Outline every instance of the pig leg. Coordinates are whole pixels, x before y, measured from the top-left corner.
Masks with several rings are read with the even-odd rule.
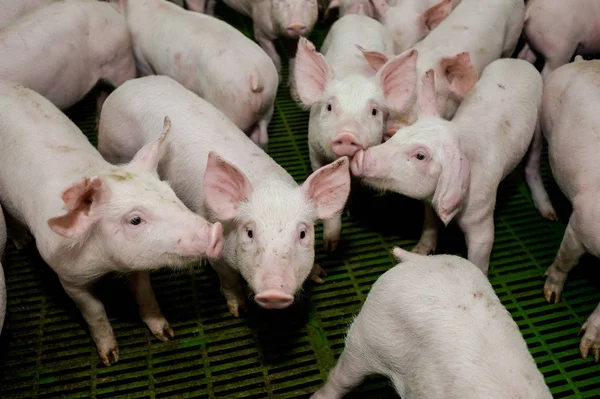
[[[550,45],[552,46],[551,50],[544,53],[545,64],[541,72],[543,79],[546,79],[549,74],[556,69],[563,65],[567,64],[576,50],[576,45],[563,41],[566,39],[559,39]]]
[[[99,122],[102,108],[103,104],[109,95],[111,93],[106,89],[102,89],[98,94],[96,101],[96,108],[95,127],[95,131],[99,131]]]
[[[7,228],[8,237],[10,237],[14,244],[16,248],[20,251],[28,247],[33,241],[33,237],[26,226],[21,223],[12,217],[8,214],[5,214],[5,220]]]
[[[475,264],[487,277],[489,268],[489,264],[494,238],[494,231],[493,208],[488,212],[489,216],[476,223],[460,224],[465,234],[468,256],[468,260]]]
[[[267,35],[257,28],[255,23],[254,32],[255,38],[258,43],[272,60],[275,66],[281,81],[281,72],[282,68],[281,59],[278,53],[272,40]]]
[[[536,55],[531,48],[526,42],[523,48],[519,53],[517,58],[525,60],[533,64],[535,64],[537,57]]]
[[[187,8],[192,11],[203,13],[205,12],[205,1],[207,0],[186,0]]]
[[[241,310],[246,311],[246,303],[239,273],[223,262],[210,260],[211,265],[218,275],[220,280],[221,292],[225,298],[230,311],[234,317],[238,318]]]
[[[268,134],[268,126],[272,117],[274,110],[274,105],[269,110],[258,122],[255,126],[250,136],[253,142],[265,151],[267,150],[268,142],[269,139]]]
[[[214,11],[216,3],[216,0],[207,0],[206,4],[205,13],[207,15],[214,16]]]
[[[546,272],[547,278],[544,287],[544,295],[547,301],[557,303],[560,299],[563,288],[569,272],[578,262],[585,252],[584,247],[578,239],[572,226],[573,222],[573,217],[572,215],[566,228],[558,253],[554,261]]]
[[[591,348],[596,362],[600,361],[600,303],[584,324],[582,328],[585,332],[580,344],[580,351],[584,359],[587,357]]]
[[[543,144],[543,140],[541,130],[538,123],[536,127],[531,146],[529,158],[525,170],[525,174],[527,183],[531,191],[531,193],[534,204],[544,218],[555,221],[559,219],[552,205],[548,195],[544,187],[540,173],[540,162]]]
[[[413,249],[412,251],[423,255],[427,255],[434,252],[437,246],[439,223],[440,225],[440,220],[430,204],[426,203],[424,205],[424,216],[423,231],[420,239],[417,245]]]
[[[61,279],[60,280],[63,287],[67,293],[73,300],[81,312],[89,327],[91,335],[96,344],[99,355],[103,363],[107,366],[118,361],[119,357],[119,349],[116,341],[103,304],[93,292],[91,284],[80,286]]]
[[[371,374],[374,371],[367,369],[365,359],[372,355],[368,353],[363,353],[363,348],[358,345],[353,345],[351,341],[347,339],[346,346],[339,359],[336,365],[329,374],[326,384],[314,394],[311,397],[311,399],[336,399],[341,398],[347,393],[362,382],[367,375]]]
[[[162,314],[155,297],[148,272],[133,272],[128,276],[130,288],[134,294],[139,307],[139,312],[142,319],[151,331],[155,337],[162,341],[167,341],[175,335],[173,329],[170,327],[168,322]]]

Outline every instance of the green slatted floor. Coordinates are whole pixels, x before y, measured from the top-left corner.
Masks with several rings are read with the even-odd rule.
[[[7,251],[5,265],[8,288],[8,317],[0,343],[0,398],[119,397],[136,398],[305,398],[320,386],[342,350],[345,330],[366,297],[373,282],[394,263],[389,251],[395,244],[410,249],[418,240],[421,223],[421,204],[396,196],[376,196],[366,190],[359,190],[350,218],[345,218],[343,228],[344,247],[339,255],[327,255],[319,247],[317,259],[329,274],[324,285],[306,284],[302,300],[290,310],[267,312],[253,306],[246,317],[235,319],[229,313],[218,287],[218,279],[212,270],[200,267],[177,274],[167,271],[153,274],[153,282],[160,306],[178,335],[174,341],[163,343],[154,339],[138,317],[134,301],[122,280],[111,278],[101,284],[100,291],[121,349],[121,360],[115,365],[107,368],[101,364],[80,314],[60,286],[56,277],[35,253],[19,253],[10,245]],[[532,205],[522,174],[522,166],[500,186],[496,222],[496,240],[492,257],[490,279],[499,297],[518,323],[536,361],[555,397],[598,397],[600,393],[600,365],[579,355],[579,328],[600,300],[597,260],[588,258],[570,275],[560,304],[552,305],[545,303],[542,293],[544,271],[555,257],[565,224],[544,221]],[[308,116],[291,101],[286,87],[281,87],[270,129],[270,155],[301,182],[309,174],[308,152],[306,136]],[[395,394],[385,379],[369,378],[350,398],[395,398]],[[68,112],[95,144],[93,129],[93,100],[89,98]],[[439,251],[465,254],[464,241],[455,226],[441,233]],[[550,188],[551,197],[561,202],[561,220],[568,219],[568,205],[553,183]],[[249,20],[233,16],[225,19],[249,33]],[[326,30],[320,26],[311,38],[319,45]],[[544,164],[544,178],[549,181],[548,167]]]

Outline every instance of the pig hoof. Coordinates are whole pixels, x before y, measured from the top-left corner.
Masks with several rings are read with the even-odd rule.
[[[155,332],[153,332],[154,336],[161,341],[166,342],[175,337],[175,334],[173,329],[167,326],[163,330]]]
[[[118,362],[120,354],[118,346],[116,346],[116,342],[115,341],[115,346],[108,349],[107,350],[99,351],[99,354],[102,361],[105,366],[110,366],[112,362],[113,363],[114,363]]]
[[[297,88],[295,86],[291,86],[290,89],[290,95],[293,101],[298,102],[300,102],[300,97],[298,94]]]
[[[325,250],[331,252],[335,251],[338,247],[339,243],[339,240],[335,239],[337,240],[330,239],[332,240],[325,239],[324,242],[324,246]]]
[[[600,326],[593,325],[588,317],[588,320],[584,324],[581,331],[585,330],[585,334],[581,341],[580,346],[580,351],[583,358],[587,358],[591,350],[592,353],[596,362],[600,361]]]
[[[558,221],[558,217],[555,211],[553,210],[552,210],[542,214],[543,217],[551,221]]]
[[[544,296],[546,300],[550,303],[558,303],[560,300],[560,296],[562,292],[566,278],[566,274],[561,272],[555,267],[553,265],[549,267],[546,273],[547,277],[544,287]]]
[[[240,311],[245,312],[247,312],[247,310],[245,302],[242,298],[242,300],[237,299],[239,300],[235,301],[228,302],[228,308],[231,313],[234,317],[239,318],[240,316]]]
[[[314,282],[320,284],[324,284],[324,280],[319,276],[327,276],[327,274],[324,269],[322,269],[319,265],[315,263],[310,273],[309,278]]]
[[[429,245],[419,242],[412,250],[413,253],[417,253],[423,255],[428,255],[434,252],[435,248],[433,246]]]
[[[547,302],[552,303],[558,303],[560,300],[560,295],[561,291],[556,287],[546,282],[545,286],[544,287],[544,296]]]

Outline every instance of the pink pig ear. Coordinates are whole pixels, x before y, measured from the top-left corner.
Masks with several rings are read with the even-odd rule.
[[[390,7],[386,0],[369,0],[369,2],[372,6],[374,10],[375,17],[380,21],[384,20],[388,11]]]
[[[96,205],[107,200],[110,191],[99,177],[93,178],[85,178],[66,189],[61,196],[68,211],[65,215],[52,218],[48,220],[48,224],[52,231],[64,237],[71,238],[77,237],[85,233],[100,217],[91,214],[91,209]]]
[[[208,157],[207,166],[203,180],[203,189],[206,203],[219,220],[228,220],[233,218],[236,214],[242,202],[247,201],[252,192],[252,186],[245,174],[234,165],[228,162],[211,150]]]
[[[425,74],[422,79],[421,93],[419,99],[419,115],[427,117],[439,117],[439,113],[437,108],[437,104],[435,88],[435,75],[433,69],[429,69]]]
[[[463,52],[453,57],[448,57],[444,58],[440,61],[440,65],[447,79],[450,83],[450,90],[456,94],[464,96],[474,87],[478,79],[477,72],[473,66],[468,52]]]
[[[404,110],[412,99],[416,88],[417,76],[417,72],[416,68],[418,52],[414,49],[410,49],[396,56],[388,61],[377,73],[385,95],[388,107],[393,110],[400,111]]]
[[[346,157],[341,157],[334,162],[323,167],[312,173],[302,185],[302,189],[306,197],[311,201],[315,208],[317,219],[328,219],[341,212],[347,200],[350,190],[350,182],[349,159]]]
[[[310,106],[319,100],[325,88],[326,84],[333,76],[333,72],[322,54],[316,51],[315,47],[308,39],[301,37],[298,43],[295,64],[295,76],[298,95],[303,105]]]
[[[451,13],[452,9],[452,0],[442,0],[442,1],[428,9],[423,13],[422,18],[424,24],[430,31],[434,29]]]
[[[373,70],[377,71],[387,63],[391,57],[382,52],[376,51],[372,51],[364,49],[361,45],[356,44],[356,47],[362,52],[363,56],[369,64],[373,69]]]
[[[442,169],[433,198],[432,204],[438,215],[445,225],[449,223],[459,211],[461,203],[468,190],[470,181],[470,165],[468,159],[461,152],[457,143],[452,145],[446,145],[443,149],[443,154]]]
[[[156,172],[158,164],[164,153],[166,145],[166,139],[171,127],[171,121],[167,115],[164,119],[163,129],[161,135],[155,140],[143,146],[135,155],[127,166],[127,169],[143,172],[145,171]]]

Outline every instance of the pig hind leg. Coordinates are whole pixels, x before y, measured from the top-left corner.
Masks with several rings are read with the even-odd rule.
[[[600,303],[588,318],[582,328],[585,332],[580,344],[580,351],[583,357],[586,359],[591,349],[596,362],[600,361]]]
[[[583,245],[577,238],[573,226],[572,228],[574,216],[572,215],[565,231],[559,250],[555,259],[551,266],[547,269],[546,274],[547,278],[544,287],[544,295],[547,301],[557,303],[560,299],[563,288],[569,272],[578,262],[585,252]]]
[[[326,384],[313,395],[310,399],[336,399],[341,398],[352,389],[360,384],[368,374],[372,374],[374,370],[368,369],[366,359],[373,356],[373,354],[365,352],[362,346],[347,339],[346,346],[339,359],[336,365],[329,374]]]
[[[466,241],[468,256],[468,260],[475,264],[487,277],[490,259],[494,238],[494,231],[493,208],[489,212],[489,216],[479,222],[472,224],[461,224],[466,237]]]
[[[274,106],[271,106],[269,110],[257,123],[254,127],[251,133],[250,138],[261,148],[266,151],[267,150],[269,137],[268,136],[268,126],[272,117],[274,110]]]
[[[323,236],[324,246],[326,250],[331,251],[335,251],[339,244],[341,234],[342,224],[341,215],[337,215],[332,218],[323,221]]]
[[[241,310],[246,311],[246,303],[244,293],[241,282],[241,278],[238,272],[233,269],[229,266],[221,262],[210,260],[211,265],[218,275],[220,280],[220,289],[222,294],[225,298],[230,311],[234,317],[239,317]]]
[[[440,222],[439,218],[433,209],[430,204],[424,203],[424,216],[423,231],[420,239],[417,245],[413,249],[412,251],[423,255],[427,255],[434,252],[437,246],[438,236],[438,231]]]
[[[103,363],[107,366],[118,361],[119,357],[119,349],[116,341],[103,304],[93,292],[90,284],[81,286],[70,283],[61,278],[60,280],[63,287],[67,293],[73,300],[81,312],[89,327],[91,335],[96,344],[99,355]]]
[[[162,341],[167,341],[175,335],[173,329],[170,327],[168,322],[162,314],[155,297],[148,272],[133,272],[128,277],[130,287],[136,298],[139,308],[139,312],[142,319],[151,331],[155,337]]]
[[[551,220],[558,220],[557,214],[552,205],[546,190],[545,190],[540,173],[540,163],[543,144],[543,139],[539,124],[537,125],[531,145],[529,158],[525,170],[526,181],[531,191],[531,193],[534,204],[544,218]]]

